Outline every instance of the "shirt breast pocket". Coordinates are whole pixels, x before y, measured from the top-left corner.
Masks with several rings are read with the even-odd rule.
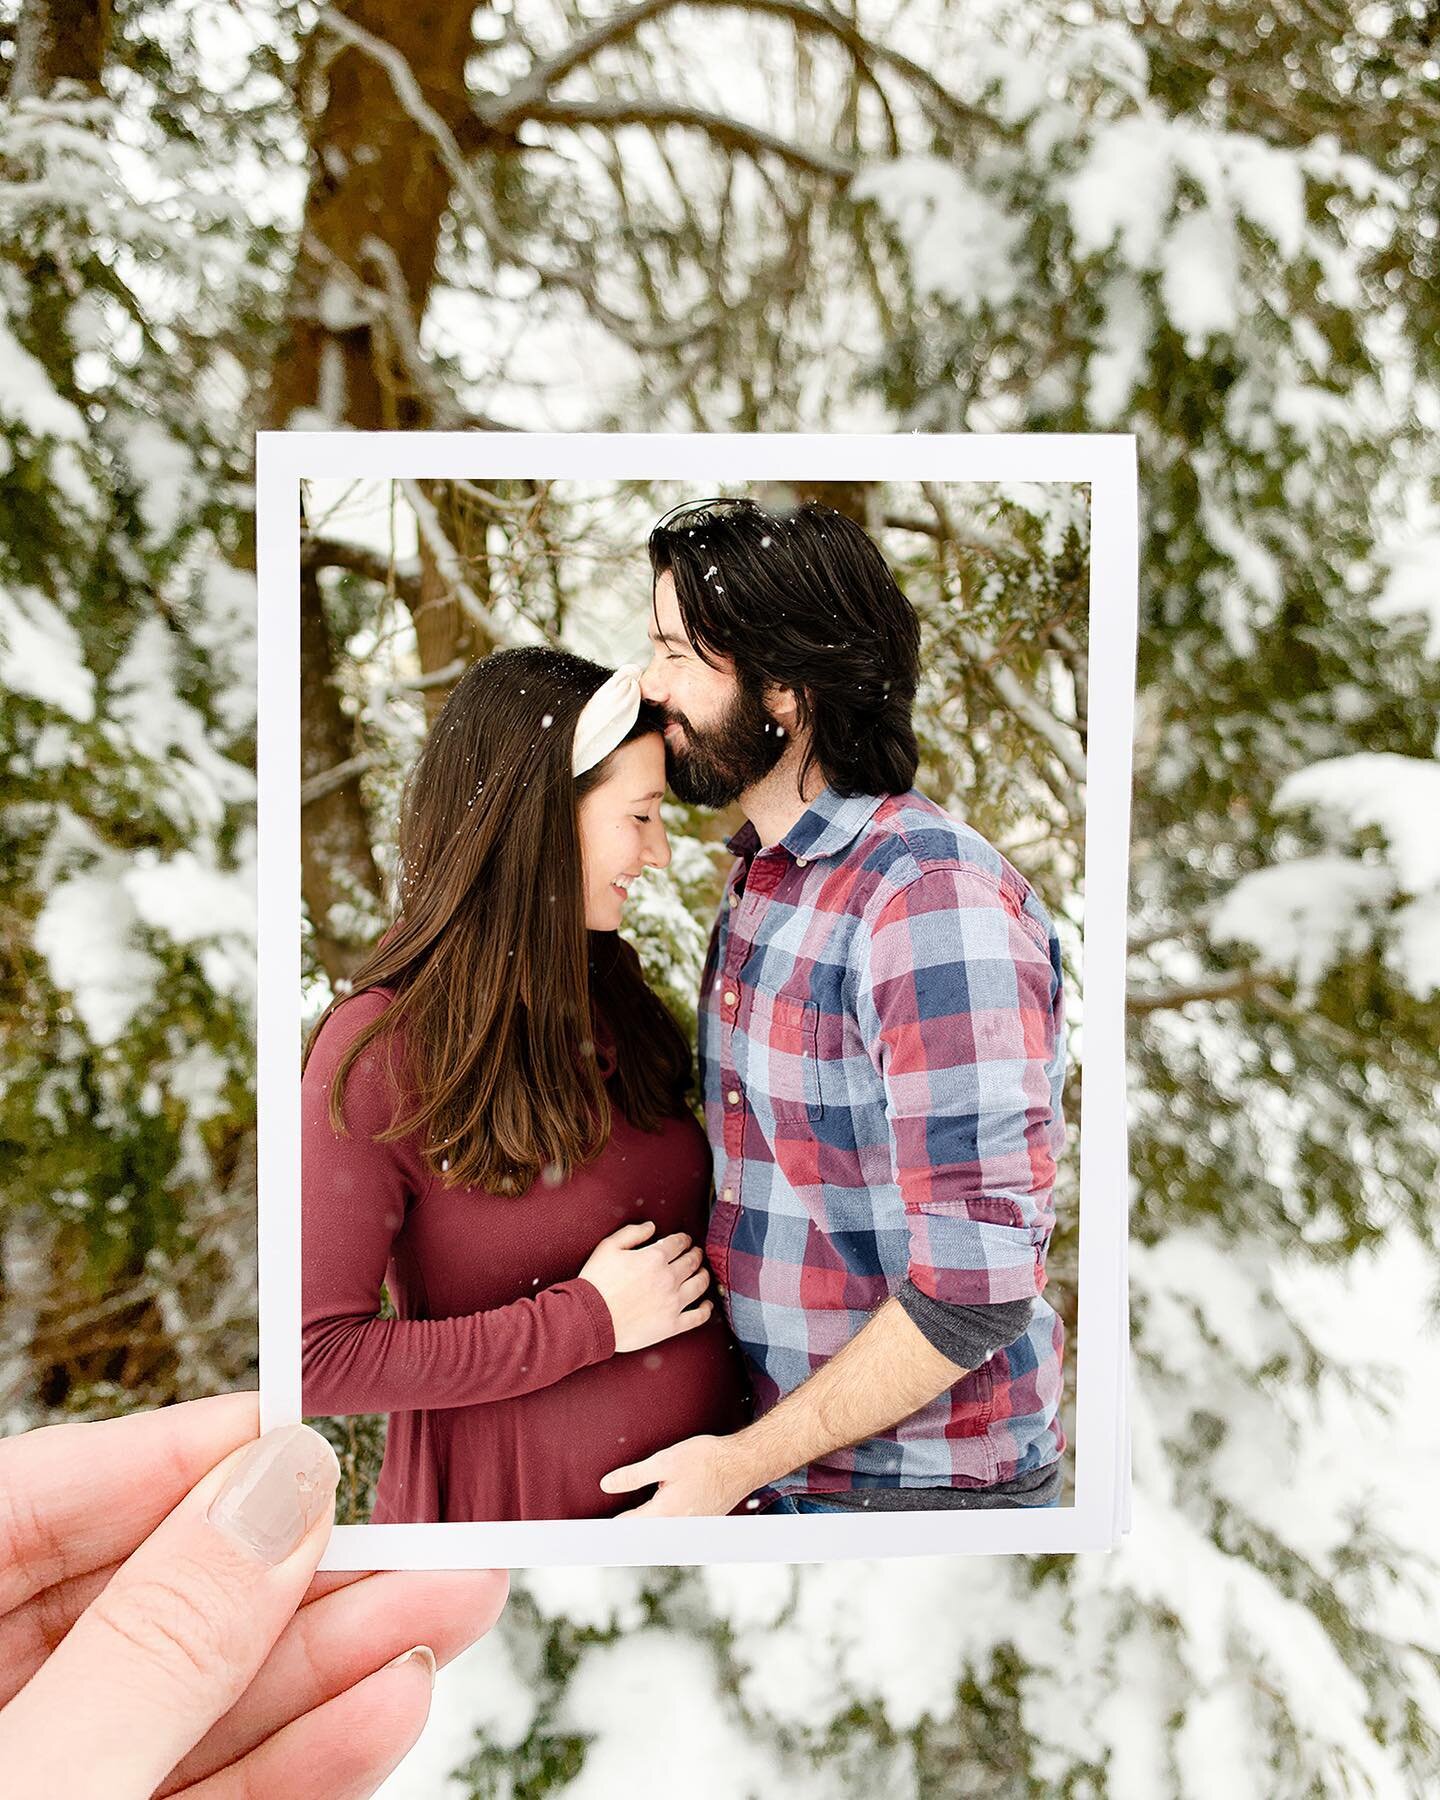
[[[767,1106],[777,1123],[813,1123],[823,1116],[818,1063],[819,1009],[817,1003],[784,995],[758,986],[751,989],[746,1033],[748,1054],[747,1085],[751,1091],[751,1105],[758,1110]]]

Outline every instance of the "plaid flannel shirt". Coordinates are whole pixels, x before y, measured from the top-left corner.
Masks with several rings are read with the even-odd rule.
[[[763,849],[748,823],[729,843],[736,856],[710,944],[700,1001],[701,1077],[717,1185],[706,1251],[734,1333],[751,1366],[758,1410],[764,1413],[856,1335],[876,1308],[908,1283],[938,1302],[965,1306],[1033,1299],[1029,1328],[921,1410],[888,1430],[776,1481],[768,1492],[820,1494],[863,1487],[984,1487],[1038,1470],[1060,1456],[1061,1321],[1043,1298],[1055,1162],[1065,1140],[1061,1106],[1064,1048],[1060,954],[1053,926],[1026,882],[983,838],[918,794],[841,797],[827,787],[779,844]]]

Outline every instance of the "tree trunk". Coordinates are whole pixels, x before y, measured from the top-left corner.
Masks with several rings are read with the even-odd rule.
[[[374,856],[357,773],[345,783],[305,805],[302,817],[302,890],[314,933],[314,951],[332,981],[350,976],[374,938],[373,921],[380,909],[382,882]],[[354,727],[343,710],[335,680],[335,657],[315,569],[302,567],[301,582],[301,782],[339,766],[355,753]]]
[[[336,44],[321,24],[312,43],[328,61],[326,97],[309,142],[310,180],[283,344],[272,370],[265,419],[271,429],[285,428],[297,417],[364,430],[422,428],[430,422],[426,397],[412,388],[390,351],[394,328],[372,318],[362,294],[386,291],[386,270],[415,335],[428,297],[451,180],[431,139],[403,107],[385,64],[368,50]],[[304,810],[303,889],[320,959],[333,980],[353,970],[362,946],[355,941],[367,896],[377,907],[382,892],[358,775]],[[429,104],[454,130],[469,110],[464,77],[474,0],[441,0],[421,8],[407,0],[354,0],[340,9],[356,26],[399,51]],[[314,570],[302,577],[302,780],[350,760],[358,747],[334,682],[336,655],[328,633]],[[438,610],[424,622],[426,667],[442,666],[458,652]]]
[[[490,653],[496,646],[488,631],[464,611],[452,585],[422,534],[420,545],[420,598],[412,613],[422,669],[427,672],[447,668],[454,662],[468,663]],[[491,595],[489,565],[485,552],[484,521],[468,520],[448,483],[438,482],[424,484],[442,527],[464,564],[467,579],[481,602],[488,605]],[[448,697],[452,683],[424,690],[427,723],[433,723]]]
[[[387,349],[388,332],[376,329],[357,299],[357,288],[384,290],[380,261],[369,247],[373,238],[386,248],[407,300],[410,330],[417,332],[430,289],[440,229],[450,192],[450,178],[432,139],[398,99],[388,68],[366,49],[338,46],[326,72],[328,92],[310,143],[310,174],[299,253],[290,296],[287,339],[272,372],[267,418],[271,428],[283,428],[299,409],[319,409],[331,423],[363,430],[422,428],[430,422],[426,397],[411,390]],[[399,51],[428,103],[454,132],[471,111],[464,82],[474,0],[439,0],[421,7],[408,0],[353,0],[339,9],[356,26]],[[322,51],[334,44],[318,26]]]
[[[814,502],[835,509],[868,530],[874,530],[880,523],[879,503],[881,496],[881,484],[874,482],[835,482],[819,480],[801,480],[792,482],[772,482],[757,484],[757,497],[766,508],[778,510]]]
[[[78,83],[95,92],[99,92],[110,23],[110,0],[27,0],[21,11],[16,28],[14,59],[8,93],[9,100],[48,95],[55,83],[64,79]]]

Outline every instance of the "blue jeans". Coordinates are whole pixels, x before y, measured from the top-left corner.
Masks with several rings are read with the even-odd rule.
[[[867,1510],[832,1502],[810,1495],[782,1495],[767,1511],[773,1514],[848,1513],[853,1514]],[[1022,1510],[1039,1510],[1060,1506],[1059,1497],[1038,1507],[1034,1507]],[[937,1508],[929,1510],[953,1510]],[[952,1509],[959,1511],[968,1509]]]
[[[808,1495],[793,1496],[785,1495],[779,1498],[776,1503],[767,1509],[770,1513],[781,1514],[854,1512],[854,1508],[834,1504]]]

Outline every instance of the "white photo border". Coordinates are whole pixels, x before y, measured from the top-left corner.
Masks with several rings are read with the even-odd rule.
[[[1086,1077],[1081,1106],[1078,1338],[1075,1362],[1075,1500],[1059,1508],[723,1517],[339,1525],[319,1565],[332,1570],[588,1565],[628,1566],[996,1553],[1047,1554],[1110,1550],[1129,1526],[1128,1307],[1125,1269],[1128,1199],[1124,1042],[1125,939],[1138,576],[1136,439],[1129,434],[723,434],[408,432],[261,432],[257,439],[257,561],[259,596],[259,977],[258,1016],[260,1429],[301,1419],[299,994],[301,989],[300,670],[300,492],[302,480],[429,478],[682,481],[704,494],[765,480],[1088,483],[1091,495],[1090,670],[1083,966]]]

